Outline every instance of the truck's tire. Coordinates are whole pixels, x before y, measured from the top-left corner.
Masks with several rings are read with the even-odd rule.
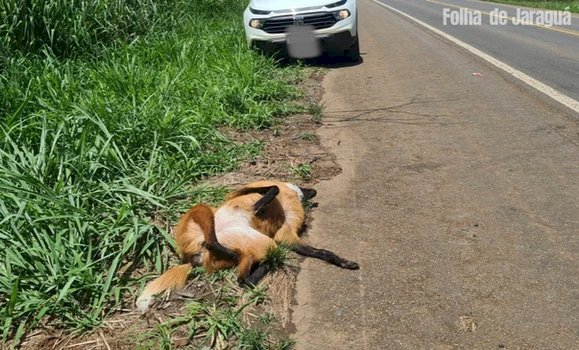
[[[357,62],[360,58],[359,39],[357,35],[355,36],[354,42],[350,48],[346,50],[345,49],[344,55],[347,60],[351,62]]]

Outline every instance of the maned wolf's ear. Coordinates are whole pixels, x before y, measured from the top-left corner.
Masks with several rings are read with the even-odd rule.
[[[317,195],[317,191],[313,189],[310,189],[299,187],[303,195],[303,200],[308,200],[315,197]]]

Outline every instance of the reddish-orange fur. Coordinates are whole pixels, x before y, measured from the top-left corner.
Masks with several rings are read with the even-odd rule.
[[[214,209],[204,206],[212,211],[210,216],[205,210],[204,216],[199,209],[199,205],[197,205],[188,210],[180,219],[174,230],[174,236],[181,261],[195,265],[199,265],[199,254],[201,253],[205,239],[204,229],[210,229],[213,224],[210,220],[213,221],[213,215]]]
[[[298,254],[318,258],[340,267],[350,269],[360,268],[356,263],[339,257],[330,251],[314,248],[304,244],[299,236],[304,220],[305,214],[300,195],[304,195],[300,189],[292,185],[278,181],[258,181],[247,185],[243,188],[229,194],[222,206],[216,209],[203,205],[197,205],[184,214],[175,228],[175,237],[180,257],[186,263],[169,270],[148,285],[137,301],[137,305],[143,312],[147,308],[153,295],[167,290],[181,288],[193,266],[203,265],[208,273],[225,268],[237,267],[238,280],[252,284],[268,269],[261,266],[256,270],[263,269],[258,273],[250,273],[253,265],[264,260],[268,250],[276,246],[276,242],[290,244]],[[274,193],[268,198],[262,193],[270,187],[275,187],[280,191]],[[254,208],[256,204],[265,199],[264,205]]]
[[[298,194],[285,183],[280,181],[258,181],[245,185],[245,188],[252,188],[274,186],[278,186],[279,193],[274,200],[265,207],[262,214],[253,216],[251,223],[252,227],[271,238],[278,243],[298,244],[302,242],[299,234],[304,222],[305,217],[305,213],[301,199]],[[236,199],[239,191],[234,191],[227,196],[224,205]]]
[[[236,267],[239,281],[245,281],[249,274],[254,263],[262,261],[271,247],[275,247],[275,242],[257,232],[249,236],[244,235],[246,231],[252,230],[249,226],[250,219],[253,214],[252,210],[253,204],[261,198],[261,194],[251,194],[236,198],[217,209],[211,208],[205,205],[197,205],[193,207],[183,215],[174,230],[174,234],[180,258],[185,263],[169,270],[153,281],[148,284],[136,302],[138,308],[143,312],[147,309],[153,296],[164,291],[182,288],[193,266],[203,265],[208,273],[227,268]],[[216,226],[220,227],[220,240],[217,239]],[[215,224],[215,214],[222,220]]]

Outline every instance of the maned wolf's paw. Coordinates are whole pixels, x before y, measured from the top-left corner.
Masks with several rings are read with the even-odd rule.
[[[346,260],[340,264],[341,267],[347,269],[355,270],[359,269],[359,265],[355,262]]]
[[[135,303],[136,307],[139,312],[144,313],[148,310],[152,300],[153,299],[149,296],[141,295],[136,301]]]

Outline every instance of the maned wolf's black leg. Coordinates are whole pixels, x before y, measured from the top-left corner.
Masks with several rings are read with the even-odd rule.
[[[256,214],[259,214],[264,208],[267,205],[279,194],[279,188],[276,186],[270,186],[261,199],[260,199],[253,205],[253,209]]]
[[[232,261],[237,264],[239,262],[240,258],[239,254],[232,250],[222,245],[218,242],[204,242],[203,244],[206,249],[214,254],[221,259],[228,260]]]
[[[298,244],[291,249],[300,255],[304,256],[317,258],[325,261],[331,264],[338,266],[342,268],[356,270],[354,269],[359,269],[359,265],[355,262],[344,259],[338,256],[332,252],[328,250],[323,249],[319,249],[303,244]]]
[[[270,265],[266,263],[261,263],[253,272],[242,281],[241,280],[242,284],[252,286],[256,286],[259,282],[271,269]]]

